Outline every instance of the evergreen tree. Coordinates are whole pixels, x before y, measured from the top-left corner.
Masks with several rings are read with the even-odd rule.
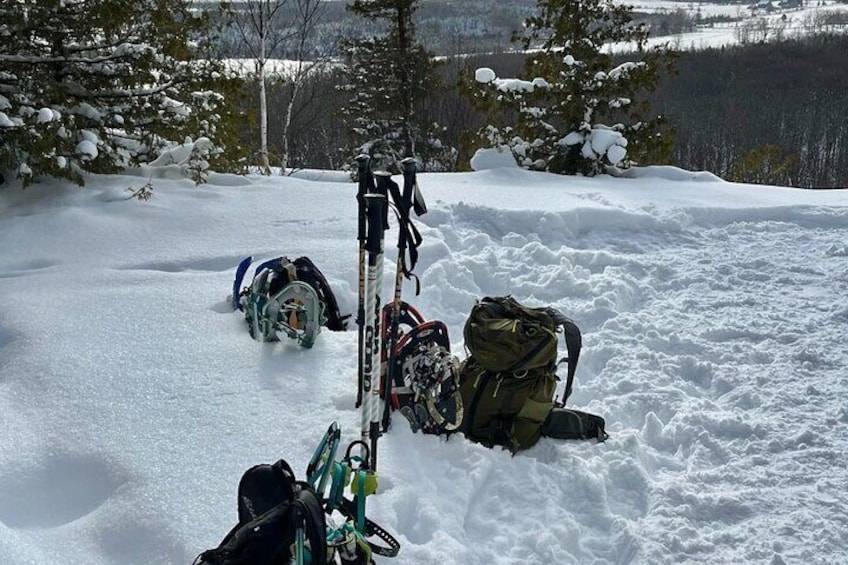
[[[110,173],[126,165],[150,161],[169,141],[182,141],[186,135],[215,137],[218,126],[227,127],[221,90],[234,87],[232,82],[222,81],[222,70],[213,63],[195,58],[206,47],[203,43],[209,20],[192,11],[189,4],[181,0],[1,0],[0,11],[0,171],[9,171],[27,184],[40,174],[68,178],[82,185],[82,172]],[[209,155],[197,155],[197,167],[202,170]]]
[[[646,164],[666,160],[672,137],[662,135],[662,118],[645,119],[649,109],[644,96],[655,88],[662,71],[673,67],[673,57],[664,47],[645,51],[648,33],[644,25],[633,25],[630,6],[614,4],[612,0],[538,0],[536,15],[527,19],[522,34],[514,34],[514,40],[521,41],[525,49],[534,48],[525,63],[526,74],[534,80],[500,79],[489,69],[478,69],[473,100],[497,122],[482,129],[481,135],[492,146],[508,146],[521,164],[529,168],[567,174],[597,174],[610,165],[626,167],[634,163]],[[642,59],[614,65],[612,56],[604,48],[612,43],[630,44]]]
[[[355,0],[347,7],[354,13],[373,21],[385,24],[386,33],[367,38],[349,39],[346,44],[348,60],[345,89],[351,94],[349,104],[341,113],[348,128],[354,152],[369,152],[387,156],[393,161],[414,156],[425,169],[442,170],[452,168],[456,153],[455,149],[443,146],[438,137],[440,126],[431,121],[424,109],[430,93],[440,86],[433,56],[416,41],[413,15],[417,8],[418,0]]]

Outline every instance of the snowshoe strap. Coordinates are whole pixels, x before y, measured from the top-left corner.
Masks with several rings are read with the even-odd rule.
[[[400,548],[399,542],[388,532],[370,519],[366,517],[364,519],[364,527],[362,533],[364,539],[374,554],[386,557],[396,557]],[[357,514],[357,506],[356,501],[345,499],[344,504],[340,511],[348,518],[355,521]],[[376,543],[374,538],[384,543]]]
[[[426,422],[428,418],[428,413],[426,409],[419,405],[412,404],[412,405],[401,406],[400,410],[401,414],[408,420],[411,429],[413,433],[417,433],[419,431],[423,431]]]

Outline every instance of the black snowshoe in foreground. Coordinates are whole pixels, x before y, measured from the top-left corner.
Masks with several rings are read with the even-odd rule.
[[[373,555],[395,557],[401,547],[389,533],[365,516],[366,497],[377,490],[377,474],[367,467],[368,446],[359,441],[351,443],[342,459],[336,460],[341,433],[337,424],[333,423],[324,435],[307,467],[307,481],[297,481],[290,465],[282,459],[273,464],[256,465],[244,473],[238,487],[238,523],[224,538],[217,548],[205,551],[196,558],[194,565],[373,565]],[[365,455],[361,457],[353,454],[354,448],[362,449]],[[351,497],[344,496],[347,489]]]

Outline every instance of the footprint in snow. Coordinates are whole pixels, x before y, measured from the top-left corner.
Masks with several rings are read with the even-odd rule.
[[[98,456],[75,453],[52,453],[39,460],[23,461],[14,466],[0,469],[0,522],[12,529],[49,528],[61,526],[89,514],[105,502],[128,478],[126,473]]]

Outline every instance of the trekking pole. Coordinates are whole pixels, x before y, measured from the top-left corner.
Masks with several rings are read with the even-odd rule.
[[[407,236],[404,219],[408,217],[408,209],[401,195],[399,186],[387,175],[377,176],[377,183],[379,188],[391,196],[399,222],[398,231],[398,254],[393,299],[391,306],[391,313],[385,346],[386,368],[382,391],[383,401],[382,428],[383,432],[388,429],[392,407],[392,387],[396,372],[394,366],[396,361],[395,350],[398,340],[402,282],[406,271],[404,262]]]
[[[404,185],[402,195],[397,184],[388,177],[379,177],[378,182],[382,181],[394,202],[399,221],[395,286],[388,334],[386,380],[384,387],[384,411],[382,417],[382,430],[388,430],[391,418],[391,391],[397,371],[396,347],[399,339],[399,329],[402,304],[401,301],[403,278],[414,278],[416,282],[416,296],[419,292],[418,279],[411,272],[417,261],[417,248],[421,242],[420,234],[411,222],[410,213],[413,209],[420,216],[428,211],[418,188],[416,178],[416,162],[414,158],[406,158],[401,163],[403,167]],[[409,251],[409,263],[407,263],[407,251]]]
[[[383,257],[383,242],[387,221],[387,197],[377,187],[374,192],[366,193],[367,231],[365,245],[367,260],[365,287],[364,316],[365,324],[364,333],[362,395],[363,393],[362,414],[362,441],[370,441],[370,457],[369,468],[376,472],[377,454],[377,443],[380,433],[380,415],[379,411],[380,391],[379,383],[380,373],[380,298],[382,283]]]
[[[358,368],[358,389],[355,407],[359,408],[362,403],[364,346],[365,311],[364,305],[365,293],[365,275],[367,255],[365,248],[367,224],[365,195],[371,191],[374,182],[370,167],[370,157],[366,154],[361,154],[356,157],[358,165],[358,189],[357,193],[358,213],[359,270],[358,287],[358,305],[357,314],[359,359]]]

